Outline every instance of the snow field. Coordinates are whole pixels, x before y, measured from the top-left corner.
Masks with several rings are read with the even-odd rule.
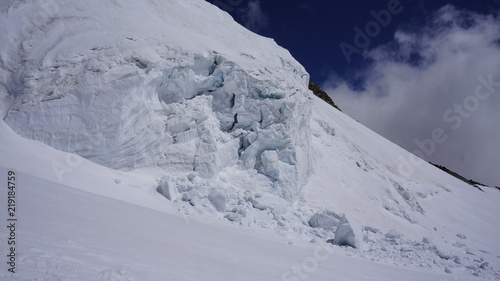
[[[416,164],[411,174],[401,174],[401,158],[409,159],[411,155],[313,96],[306,88],[309,77],[302,66],[272,40],[250,33],[221,11],[203,0],[146,1],[140,5],[133,1],[10,1],[0,7],[0,40],[10,43],[0,46],[0,140],[0,167],[20,172],[21,212],[18,280],[330,280],[337,277],[342,280],[499,280],[499,249],[496,240],[499,225],[500,197],[498,191],[487,187],[483,193],[425,163]],[[2,229],[0,243],[4,243],[6,229]],[[11,278],[2,270],[0,277]]]

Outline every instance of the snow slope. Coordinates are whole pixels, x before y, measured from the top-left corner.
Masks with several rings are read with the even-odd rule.
[[[500,223],[498,216],[500,195],[497,189],[487,187],[483,192],[454,178],[412,155],[341,113],[332,110],[324,103],[316,101],[313,118],[313,145],[315,153],[315,172],[305,190],[304,199],[309,205],[322,208],[327,212],[333,210],[343,213],[354,219],[365,228],[364,237],[365,247],[363,255],[371,259],[379,261],[389,260],[398,265],[456,272],[463,274],[474,274],[486,278],[499,279],[499,249],[495,242]],[[485,261],[490,265],[484,272],[481,267]]]
[[[320,238],[311,244],[306,235],[298,235],[292,232],[231,224],[212,213],[201,214],[181,202],[171,202],[156,192],[155,176],[162,175],[162,170],[141,169],[129,172],[122,172],[103,167],[75,155],[58,151],[39,142],[21,138],[2,122],[0,140],[0,153],[3,159],[0,163],[1,182],[7,182],[7,170],[16,170],[18,217],[18,266],[16,275],[7,273],[5,261],[0,269],[0,277],[14,280],[272,280],[402,280],[484,280],[458,270],[449,275],[437,267],[412,268],[409,264],[402,267],[400,254],[390,257],[391,247],[402,249],[421,255],[412,261],[425,264],[427,259],[445,262],[433,252],[393,236],[386,235],[377,243],[386,250],[369,247],[364,252],[330,245]],[[466,205],[463,201],[476,194],[485,212],[472,211],[461,221],[449,213],[458,212],[464,206],[444,205],[436,215],[444,223],[435,222],[443,231],[428,236],[430,242],[456,227],[465,232],[467,239],[450,238],[467,245],[480,243],[480,248],[468,249],[478,264],[481,258],[499,254],[495,241],[499,197],[492,192],[489,199],[480,192],[470,193],[476,189],[465,189],[437,195],[444,204],[448,200]],[[364,210],[375,202],[355,202],[365,192],[344,197],[336,201],[349,201],[355,209]],[[2,228],[0,234],[3,262],[5,258],[6,229]],[[376,233],[370,232],[367,241],[376,241]],[[63,167],[62,182],[59,178],[57,167]],[[425,234],[424,226],[415,225],[421,234]],[[342,197],[342,189],[336,188],[338,195],[330,199]],[[324,105],[317,99],[314,104],[320,109]],[[0,220],[5,221],[6,212],[0,212]],[[6,188],[2,185],[2,198],[6,198]],[[381,227],[386,225],[373,222],[369,225]],[[386,221],[392,221],[391,216],[386,214]],[[329,185],[322,181],[325,191]],[[490,236],[479,237],[480,232]],[[359,213],[357,219],[364,219]]]
[[[19,222],[18,272],[14,276],[6,274],[4,261],[0,273],[2,280],[169,280],[299,280],[291,274],[293,267],[302,266],[303,260],[317,255],[323,258],[316,270],[309,272],[301,270],[300,274],[314,280],[365,280],[369,276],[370,280],[477,280],[473,278],[452,278],[444,273],[434,273],[397,268],[387,265],[381,265],[354,258],[347,258],[341,249],[325,244],[323,248],[298,241],[296,245],[290,245],[278,238],[261,231],[251,232],[225,225],[188,220],[163,212],[86,192],[19,172],[18,177],[20,205]],[[6,171],[2,166],[1,174],[5,175]],[[2,229],[2,246],[5,237]],[[95,170],[86,170],[92,174]],[[100,188],[108,188],[103,184]]]
[[[226,14],[202,0],[131,1],[10,1],[0,6],[0,40],[10,43],[0,46],[0,113],[4,118],[0,125],[0,148],[2,175],[13,168],[19,176],[19,270],[14,280],[201,280],[384,280],[500,280],[500,248],[495,240],[500,226],[500,192],[491,188],[479,191],[420,160],[313,96],[307,89],[308,76],[302,66],[272,40],[255,35],[237,24]],[[2,258],[8,232],[3,227],[0,237]],[[0,277],[12,277],[2,268]]]

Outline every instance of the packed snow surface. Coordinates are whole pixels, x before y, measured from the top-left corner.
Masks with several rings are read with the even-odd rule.
[[[7,228],[0,228],[2,263],[0,277],[16,280],[387,280],[500,280],[500,246],[496,241],[500,227],[500,191],[485,186],[483,192],[456,179],[404,151],[312,95],[307,89],[309,76],[298,62],[272,40],[250,33],[218,8],[202,0],[98,1],[9,1],[0,4],[0,41],[9,43],[0,45],[0,146],[1,198],[7,198],[7,170],[16,172],[18,215],[17,274],[7,272]],[[0,219],[6,223],[7,210],[0,210]]]

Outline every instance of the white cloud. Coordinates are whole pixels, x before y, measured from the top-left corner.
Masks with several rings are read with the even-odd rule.
[[[460,173],[465,176],[487,184],[500,186],[500,28],[499,16],[487,16],[458,10],[451,6],[446,6],[435,13],[429,24],[413,32],[397,31],[393,43],[379,47],[367,52],[366,56],[373,59],[373,64],[360,74],[365,78],[365,88],[361,91],[353,91],[345,81],[334,76],[322,86],[338,105],[349,115],[408,150],[424,155],[426,160],[436,162]],[[442,144],[425,141],[432,138],[432,132],[437,128],[442,129],[448,139]],[[482,86],[481,79],[489,79],[499,82],[488,87]]]
[[[257,32],[267,27],[268,27],[269,21],[267,14],[262,11],[260,0],[256,0],[254,1],[249,1],[248,6],[238,11],[243,15],[241,16],[244,26],[248,29]]]

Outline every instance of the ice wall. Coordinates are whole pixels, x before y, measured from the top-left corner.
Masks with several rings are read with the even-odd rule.
[[[142,6],[128,0],[121,3],[91,1],[83,5],[74,1],[54,2],[52,7],[37,2],[13,4],[7,11],[13,31],[16,23],[21,26],[17,31],[8,35],[11,44],[2,51],[2,85],[6,85],[13,102],[3,120],[21,136],[43,142],[57,149],[78,154],[94,162],[117,169],[129,170],[141,167],[159,166],[175,178],[190,177],[215,180],[223,169],[231,167],[265,176],[269,189],[275,194],[292,201],[298,198],[310,172],[309,118],[310,108],[307,73],[288,53],[269,39],[258,36],[242,28],[227,15],[204,1],[184,1],[146,2]],[[41,22],[26,21],[45,9]]]

